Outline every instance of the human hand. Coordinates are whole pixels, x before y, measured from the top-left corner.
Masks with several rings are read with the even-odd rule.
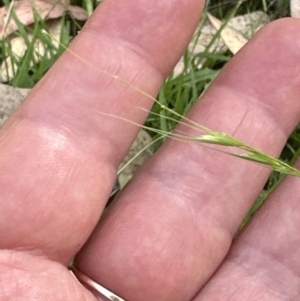
[[[102,297],[82,286],[66,267],[75,254],[75,266],[86,275],[126,300],[132,301],[245,300],[299,300],[299,212],[299,179],[288,177],[277,190],[243,233],[232,243],[232,239],[244,217],[262,188],[270,172],[267,168],[208,149],[199,144],[169,140],[140,171],[97,225],[100,216],[114,183],[117,168],[138,131],[132,124],[98,113],[103,112],[141,123],[146,119],[146,113],[136,107],[151,108],[151,101],[119,81],[97,71],[92,65],[117,75],[150,94],[155,96],[164,79],[172,69],[188,42],[197,24],[204,1],[194,0],[185,1],[171,0],[155,3],[143,0],[127,1],[107,0],[99,8],[70,48],[91,63],[90,67],[68,51],[39,83],[21,108],[3,127],[0,138],[1,244],[0,300],[37,300],[92,301]],[[189,113],[189,118],[212,129],[228,133],[272,155],[278,155],[288,136],[299,120],[300,106],[298,98],[300,82],[300,65],[299,20],[287,19],[270,24],[230,61],[205,94]]]

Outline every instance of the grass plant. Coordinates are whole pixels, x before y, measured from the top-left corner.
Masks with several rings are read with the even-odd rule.
[[[184,55],[184,70],[178,75],[171,74],[164,83],[156,99],[146,93],[120,77],[97,68],[97,70],[120,81],[153,100],[154,104],[147,120],[143,127],[151,133],[158,147],[167,137],[179,140],[205,144],[224,153],[267,166],[274,170],[259,197],[243,222],[242,227],[268,196],[279,184],[286,174],[300,177],[300,171],[290,166],[299,158],[300,150],[299,126],[292,133],[279,159],[275,158],[256,149],[251,146],[228,135],[214,131],[184,117],[186,113],[199,98],[226,63],[232,56],[229,52],[221,53],[211,53],[208,49],[197,56],[193,56],[191,52],[187,49]],[[18,22],[18,16],[12,12],[11,17],[17,22],[19,30],[14,34],[23,38],[27,46],[27,50],[22,58],[16,58],[10,51],[10,39],[4,39],[1,44],[1,60],[9,56],[18,67],[15,72],[13,78],[8,81],[11,86],[32,88],[55,61],[74,37],[74,33],[80,30],[80,25],[69,16],[62,19],[63,28],[58,46],[53,44],[53,40],[50,35],[45,35],[49,25],[36,14],[33,26],[25,26]],[[211,0],[206,8],[219,18],[228,20],[234,15],[259,10],[263,10],[275,18],[287,14],[286,2],[269,0],[237,1],[229,0],[225,1],[217,0]],[[76,0],[73,4],[84,6],[90,15],[101,0],[88,0],[82,1]],[[184,124],[188,127],[198,131],[199,135],[189,135],[174,129],[179,122]],[[38,40],[43,43],[45,50],[44,56],[37,58],[32,45]],[[96,68],[87,61],[73,54],[92,68]],[[32,39],[28,40],[28,33],[32,34]],[[114,118],[121,118],[117,116],[110,116]],[[128,119],[124,121],[134,123]]]

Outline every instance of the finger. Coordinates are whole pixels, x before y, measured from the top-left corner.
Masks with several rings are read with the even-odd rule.
[[[0,227],[5,230],[0,233],[0,248],[32,250],[66,263],[81,247],[97,222],[114,183],[117,167],[138,131],[136,127],[116,119],[105,117],[98,111],[121,116],[139,123],[144,119],[146,113],[132,107],[143,107],[149,109],[151,100],[108,75],[99,72],[98,68],[117,75],[150,94],[155,96],[165,76],[171,70],[183,51],[197,24],[202,6],[202,1],[160,1],[160,6],[144,0],[127,1],[117,0],[106,0],[96,11],[71,47],[73,53],[67,52],[34,89],[22,107],[7,123],[2,130],[0,160],[1,164],[0,183],[1,198]],[[90,62],[89,66],[77,57],[81,57]]]
[[[206,148],[196,143],[191,144],[170,140],[135,177],[133,181],[123,192],[118,200],[107,213],[93,235],[75,260],[77,267],[90,277],[127,300],[190,300],[211,276],[228,252],[232,238],[243,218],[262,188],[269,173],[268,169]],[[297,48],[291,49],[290,41],[295,39],[298,35],[300,21],[289,19],[272,24],[259,33],[225,68],[190,113],[189,117],[210,128],[231,134],[260,149],[275,155],[280,153],[288,135],[299,119],[300,107],[298,99],[299,75],[299,43],[292,44]]]
[[[259,300],[263,301],[276,300],[290,300],[294,301],[299,300],[300,295],[299,286],[299,273],[300,267],[299,250],[300,246],[299,231],[300,224],[299,187],[299,178],[286,178],[284,181],[259,212],[255,216],[246,230],[235,242],[231,251],[222,266],[213,278],[205,287],[194,300],[196,301],[225,300],[231,301],[240,300]],[[297,166],[300,167],[299,161]]]

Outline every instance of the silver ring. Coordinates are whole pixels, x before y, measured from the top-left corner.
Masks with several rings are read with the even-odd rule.
[[[91,288],[95,291],[99,293],[103,296],[109,300],[114,301],[125,301],[125,300],[115,294],[102,286],[87,276],[76,268],[75,267],[71,267],[70,272],[76,277],[79,282]]]

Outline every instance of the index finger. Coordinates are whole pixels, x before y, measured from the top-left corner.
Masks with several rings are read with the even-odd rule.
[[[99,72],[98,67],[125,79],[149,94],[155,95],[165,77],[175,65],[188,42],[197,24],[204,1],[192,0],[187,1],[171,0],[161,1],[158,6],[146,0],[125,1],[119,0],[106,0],[96,11],[72,45],[71,50],[98,68],[91,68],[68,51],[38,84],[20,109],[6,124],[2,130],[0,140],[0,185],[2,209],[0,213],[0,228],[5,230],[0,233],[0,247],[7,249],[22,249],[36,251],[66,264],[81,247],[87,239],[98,220],[113,185],[118,165],[139,129],[119,120],[102,116],[98,111],[121,116],[139,123],[145,119],[145,111],[131,109],[137,106],[149,109],[152,103],[147,97],[105,74]]]

